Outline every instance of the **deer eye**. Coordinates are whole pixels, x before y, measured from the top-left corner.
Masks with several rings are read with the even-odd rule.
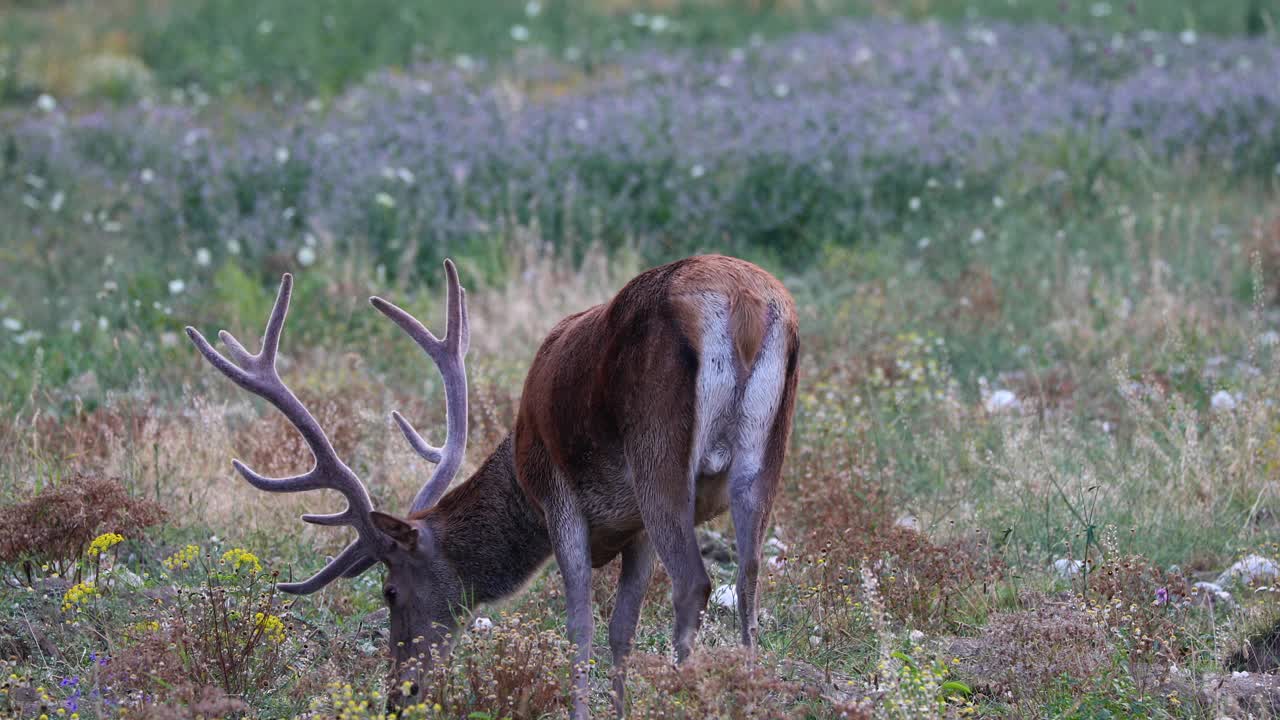
[[[389,587],[384,588],[384,596],[388,604],[394,603],[397,596],[397,592],[396,588],[392,586],[387,586]]]

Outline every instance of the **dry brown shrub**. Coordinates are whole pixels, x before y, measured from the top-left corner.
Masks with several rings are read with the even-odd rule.
[[[806,708],[801,705],[806,699],[801,684],[782,680],[758,658],[743,648],[707,649],[699,649],[683,664],[675,666],[665,657],[648,654],[636,654],[631,661],[629,703],[632,717],[679,719],[747,720],[806,717]]]
[[[964,270],[960,277],[947,285],[946,295],[955,301],[948,305],[947,314],[951,320],[960,321],[972,326],[996,324],[1002,317],[1002,296],[989,269],[978,265],[972,265]]]
[[[538,624],[518,614],[503,615],[495,620],[492,629],[464,632],[448,661],[435,661],[419,672],[422,691],[418,699],[429,707],[439,704],[442,717],[467,717],[472,713],[487,713],[491,716],[520,720],[541,717],[560,712],[567,706],[572,647],[559,630],[538,630]]]
[[[1189,652],[1186,640],[1182,639],[1185,607],[1177,600],[1191,596],[1191,588],[1183,576],[1171,574],[1138,555],[1109,558],[1091,572],[1088,579],[1088,600],[1098,618],[1118,636],[1127,648],[1131,662],[1156,663],[1163,666],[1180,662]]]
[[[788,559],[770,583],[794,589],[800,601],[815,604],[814,617],[847,617],[854,622],[858,572],[865,565],[877,574],[886,610],[899,620],[920,628],[945,626],[966,592],[997,576],[1002,567],[985,542],[985,536],[969,536],[939,544],[918,530],[897,523],[891,495],[856,458],[834,458],[826,447],[800,447],[795,455],[792,492],[782,495],[775,515],[803,522],[794,538]]]
[[[177,653],[177,646],[173,641],[171,631],[145,633],[119,648],[102,670],[102,678],[108,685],[130,693],[143,694],[154,694],[167,688],[190,685],[190,681],[185,672],[182,660]]]
[[[953,642],[949,652],[962,660],[957,673],[978,691],[1021,699],[1029,698],[1052,685],[1063,676],[1080,679],[1095,677],[1108,664],[1110,651],[1106,629],[1098,624],[1074,600],[1045,603],[1030,610],[992,614],[980,637],[959,639]]]
[[[1246,250],[1249,258],[1255,258],[1259,266],[1261,287],[1255,289],[1262,294],[1261,300],[1269,304],[1280,303],[1280,215],[1267,222],[1260,221],[1255,223],[1250,243]]]
[[[24,559],[40,559],[54,561],[66,561],[78,558],[94,537],[103,532],[116,532],[128,537],[138,537],[144,529],[158,524],[165,516],[165,510],[154,502],[131,496],[118,480],[93,474],[81,473],[46,488],[29,500],[17,504],[0,506],[0,562],[13,562]]]
[[[169,689],[162,698],[139,704],[129,708],[127,717],[132,719],[153,720],[200,720],[204,719],[238,717],[249,711],[249,706],[242,700],[229,696],[221,689],[215,686],[204,686],[200,687],[189,684],[183,684]]]

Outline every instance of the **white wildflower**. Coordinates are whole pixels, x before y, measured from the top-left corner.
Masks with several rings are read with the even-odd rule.
[[[912,196],[909,200],[908,206],[911,212],[915,212],[919,211],[922,205],[921,198]]]
[[[304,246],[297,252],[297,259],[300,265],[305,268],[311,266],[315,262],[317,257],[316,252],[311,246]]]
[[[43,112],[50,113],[54,112],[57,108],[58,104],[55,98],[48,94],[42,94],[37,98],[36,107]]]
[[[49,202],[49,209],[54,212],[57,212],[61,210],[65,201],[65,192],[58,190],[51,198]]]
[[[1021,407],[1020,401],[1014,393],[1008,390],[1003,389],[992,392],[985,402],[984,406],[987,412],[992,414],[1016,411]]]
[[[205,247],[201,247],[196,250],[194,258],[197,265],[202,267],[206,267],[210,265],[212,261],[212,255],[209,249]]]
[[[1228,412],[1234,410],[1237,405],[1237,400],[1232,394],[1225,390],[1219,390],[1212,395],[1210,402],[1212,410],[1216,412]]]
[[[530,36],[530,31],[526,26],[517,24],[511,27],[510,32],[511,38],[517,42],[526,42]]]
[[[1194,29],[1186,29],[1180,33],[1179,38],[1182,43],[1189,46],[1197,43],[1198,39],[1198,35]]]
[[[285,147],[280,147],[275,150],[275,159],[277,163],[282,165],[287,163],[290,158],[290,151]]]
[[[696,164],[691,167],[690,172],[691,177],[695,179],[701,178],[705,173],[705,168],[700,164]]]
[[[153,170],[149,168],[145,168],[140,172],[139,179],[144,184],[149,184],[153,182],[155,178],[155,174]]]
[[[394,208],[396,205],[394,198],[385,192],[380,192],[375,195],[375,202],[380,205],[387,208]]]
[[[525,15],[531,18],[536,17],[542,12],[542,4],[537,0],[531,0],[525,4]]]
[[[22,330],[22,323],[17,318],[7,317],[1,321],[5,329],[15,333]]]
[[[185,281],[181,279],[173,279],[168,282],[168,290],[171,295],[177,295],[181,294],[185,291],[186,287]]]

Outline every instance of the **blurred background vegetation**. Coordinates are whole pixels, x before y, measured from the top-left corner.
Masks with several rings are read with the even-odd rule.
[[[844,16],[954,21],[985,19],[1062,24],[1105,31],[1153,30],[1176,33],[1187,30],[1216,35],[1275,35],[1277,7],[1273,0],[1118,0],[1114,2],[1084,2],[1077,0],[642,0],[536,0],[532,5],[514,0],[372,0],[360,3],[333,0],[7,0],[0,21],[0,47],[4,49],[3,99],[10,102],[33,99],[40,91],[128,93],[96,79],[105,63],[119,63],[114,73],[146,75],[168,89],[197,85],[209,92],[275,92],[332,95],[376,69],[458,58],[510,59],[523,48],[513,37],[534,37],[554,53],[590,58],[604,50],[726,45],[798,30],[819,29]],[[648,15],[665,19],[650,25]]]

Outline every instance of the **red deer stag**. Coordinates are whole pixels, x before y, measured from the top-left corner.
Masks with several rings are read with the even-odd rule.
[[[436,364],[444,380],[448,431],[443,449],[430,446],[398,412],[392,415],[414,451],[437,466],[402,518],[376,511],[360,479],[339,457],[314,418],[281,380],[274,366],[293,281],[285,274],[258,354],[252,354],[226,332],[219,333],[232,359],[220,355],[195,328],[186,331],[203,356],[237,385],[271,402],[299,430],[315,457],[315,466],[305,474],[283,479],[264,478],[235,460],[234,467],[252,486],[273,493],[331,488],[345,495],[348,507],[337,514],[302,516],[307,523],[353,526],[359,536],[309,580],[279,585],[285,593],[314,593],[339,577],[355,577],[379,561],[388,568],[383,592],[390,611],[390,646],[400,680],[392,706],[411,704],[432,645],[446,649],[459,617],[474,606],[515,593],[554,554],[566,587],[568,638],[576,644],[573,717],[588,717],[588,668],[594,623],[591,599],[591,572],[621,554],[621,576],[609,628],[615,709],[622,714],[625,664],[656,554],[671,576],[675,650],[680,661],[689,655],[711,588],[694,527],[730,509],[740,562],[736,590],[742,643],[754,647],[758,633],[756,595],[762,540],[779,481],[793,414],[799,340],[794,302],[782,283],[754,264],[723,256],[697,256],[649,270],[630,281],[613,300],[561,320],[537,352],[523,389],[516,427],[469,479],[445,493],[462,462],[467,434],[467,393],[464,360],[469,344],[468,310],[454,265],[447,260],[447,332],[440,340],[407,312],[376,296],[370,303],[402,328]]]

